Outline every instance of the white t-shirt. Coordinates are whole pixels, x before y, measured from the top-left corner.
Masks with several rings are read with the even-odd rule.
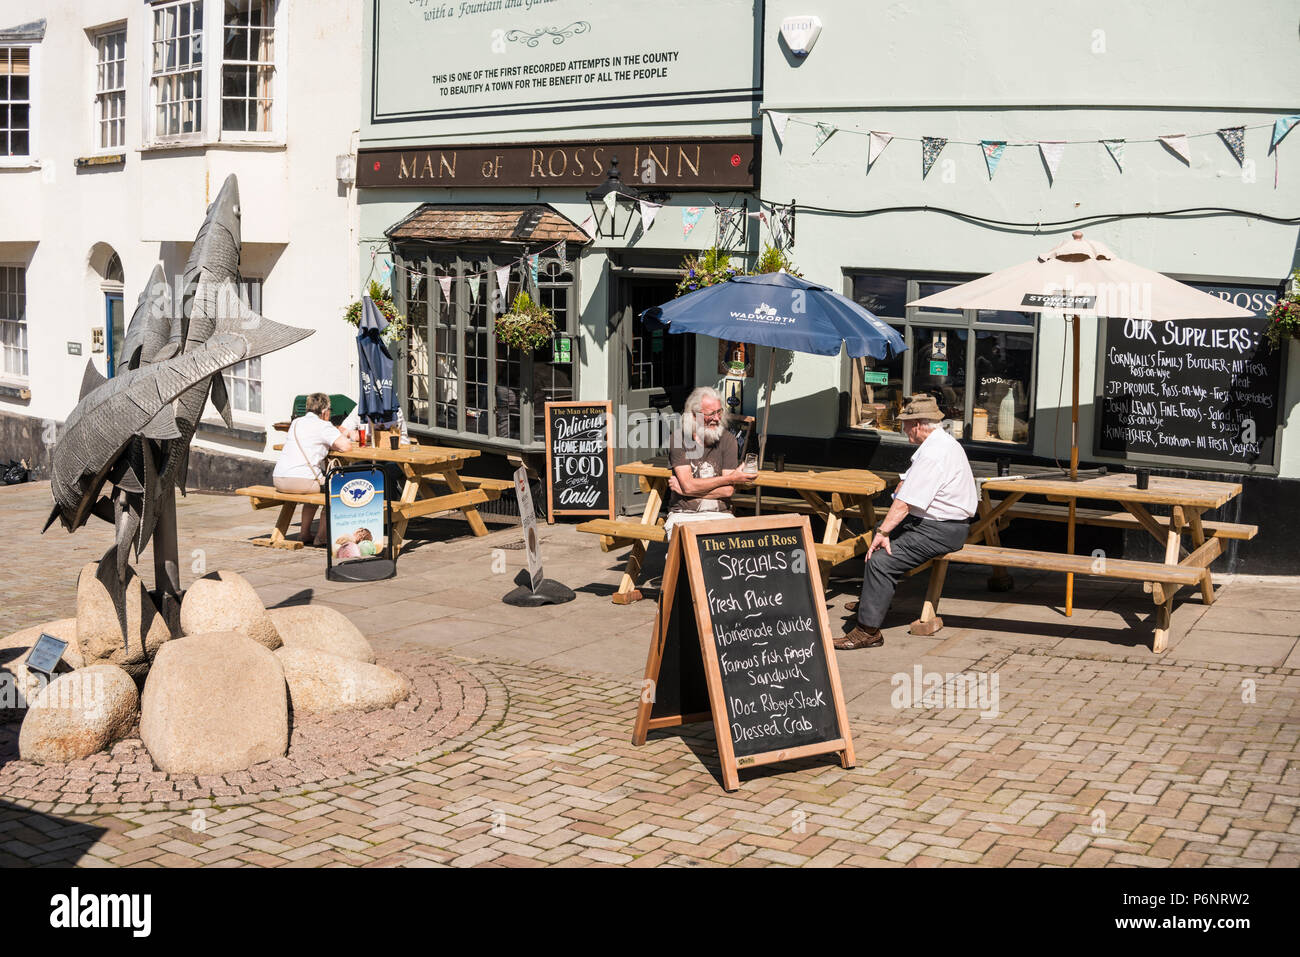
[[[909,504],[909,514],[923,519],[940,520],[965,520],[974,516],[978,506],[978,492],[967,457],[959,442],[943,429],[937,426],[921,444],[913,455],[910,469],[900,477],[901,490],[894,497]]]
[[[273,473],[274,477],[312,479],[320,481],[324,464],[333,444],[342,433],[330,423],[319,418],[313,413],[309,412],[293,421],[285,439],[281,456],[276,465]]]

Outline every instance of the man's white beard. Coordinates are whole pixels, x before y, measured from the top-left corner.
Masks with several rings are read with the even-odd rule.
[[[716,426],[707,426],[701,425],[697,426],[697,434],[699,441],[706,445],[711,446],[717,445],[725,431],[723,426],[720,424]]]

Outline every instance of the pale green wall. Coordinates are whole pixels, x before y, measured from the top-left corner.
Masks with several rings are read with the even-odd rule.
[[[1053,185],[1035,147],[1008,147],[991,182],[979,146],[949,143],[923,181],[919,142],[895,138],[867,173],[868,138],[847,129],[889,131],[897,137],[945,136],[951,140],[1151,139],[1160,134],[1266,124],[1295,110],[1300,70],[1295,54],[1296,6],[1289,3],[1143,5],[1115,1],[1048,8],[1019,3],[904,2],[871,9],[847,0],[775,0],[767,4],[764,106],[842,128],[813,155],[815,130],[792,119],[780,144],[765,121],[762,194],[766,199],[853,210],[903,206],[940,207],[999,220],[1034,223],[1113,213],[1214,206],[1292,217],[1300,206],[1300,140],[1283,142],[1279,186],[1274,188],[1269,128],[1246,131],[1246,157],[1255,164],[1252,182],[1216,135],[1192,138],[1190,168],[1159,143],[1129,142],[1122,174],[1100,144],[1068,145]],[[936,212],[905,212],[853,217],[799,211],[794,259],[808,277],[841,289],[844,267],[982,274],[1029,259],[1054,247],[1073,227],[1010,231],[974,224]],[[1122,257],[1169,274],[1272,284],[1288,273],[1296,258],[1298,227],[1236,216],[1194,219],[1133,219],[1085,227],[1085,236],[1102,241]],[[773,430],[798,434],[833,435],[839,408],[827,384],[842,380],[844,360],[796,356],[792,383],[776,391]],[[1069,450],[1069,362],[1063,390],[1059,371],[1068,340],[1064,326],[1044,319],[1039,338],[1037,454],[1053,454],[1051,427],[1058,391],[1065,402],[1058,448]],[[803,63],[786,53],[777,33],[783,16],[815,13],[823,19],[823,35]],[[1096,322],[1083,323],[1081,446],[1091,452]],[[1283,443],[1282,474],[1300,475],[1300,434]],[[1295,375],[1289,375],[1287,410],[1300,400]]]

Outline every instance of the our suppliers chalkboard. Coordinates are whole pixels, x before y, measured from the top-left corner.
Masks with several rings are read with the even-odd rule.
[[[739,787],[738,770],[818,754],[838,753],[842,767],[853,767],[854,754],[816,560],[815,542],[806,516],[782,515],[677,525],[664,569],[663,588],[633,735],[633,744],[643,744],[650,730],[711,719],[714,723],[724,787],[731,791]]]
[[[546,402],[545,410],[547,521],[553,523],[555,515],[573,515],[614,517],[613,431],[610,401],[599,402]]]
[[[1269,320],[1261,316],[1240,319],[1157,322],[1111,318],[1106,321],[1099,364],[1096,452],[1137,457],[1168,457],[1182,464],[1197,460],[1207,463],[1274,464],[1281,385],[1281,350],[1271,351],[1264,333]]]

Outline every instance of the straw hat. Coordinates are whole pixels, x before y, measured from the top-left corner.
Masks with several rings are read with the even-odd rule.
[[[944,414],[939,408],[935,398],[927,394],[913,394],[903,410],[897,417],[898,421],[915,420],[938,422],[943,420]]]

